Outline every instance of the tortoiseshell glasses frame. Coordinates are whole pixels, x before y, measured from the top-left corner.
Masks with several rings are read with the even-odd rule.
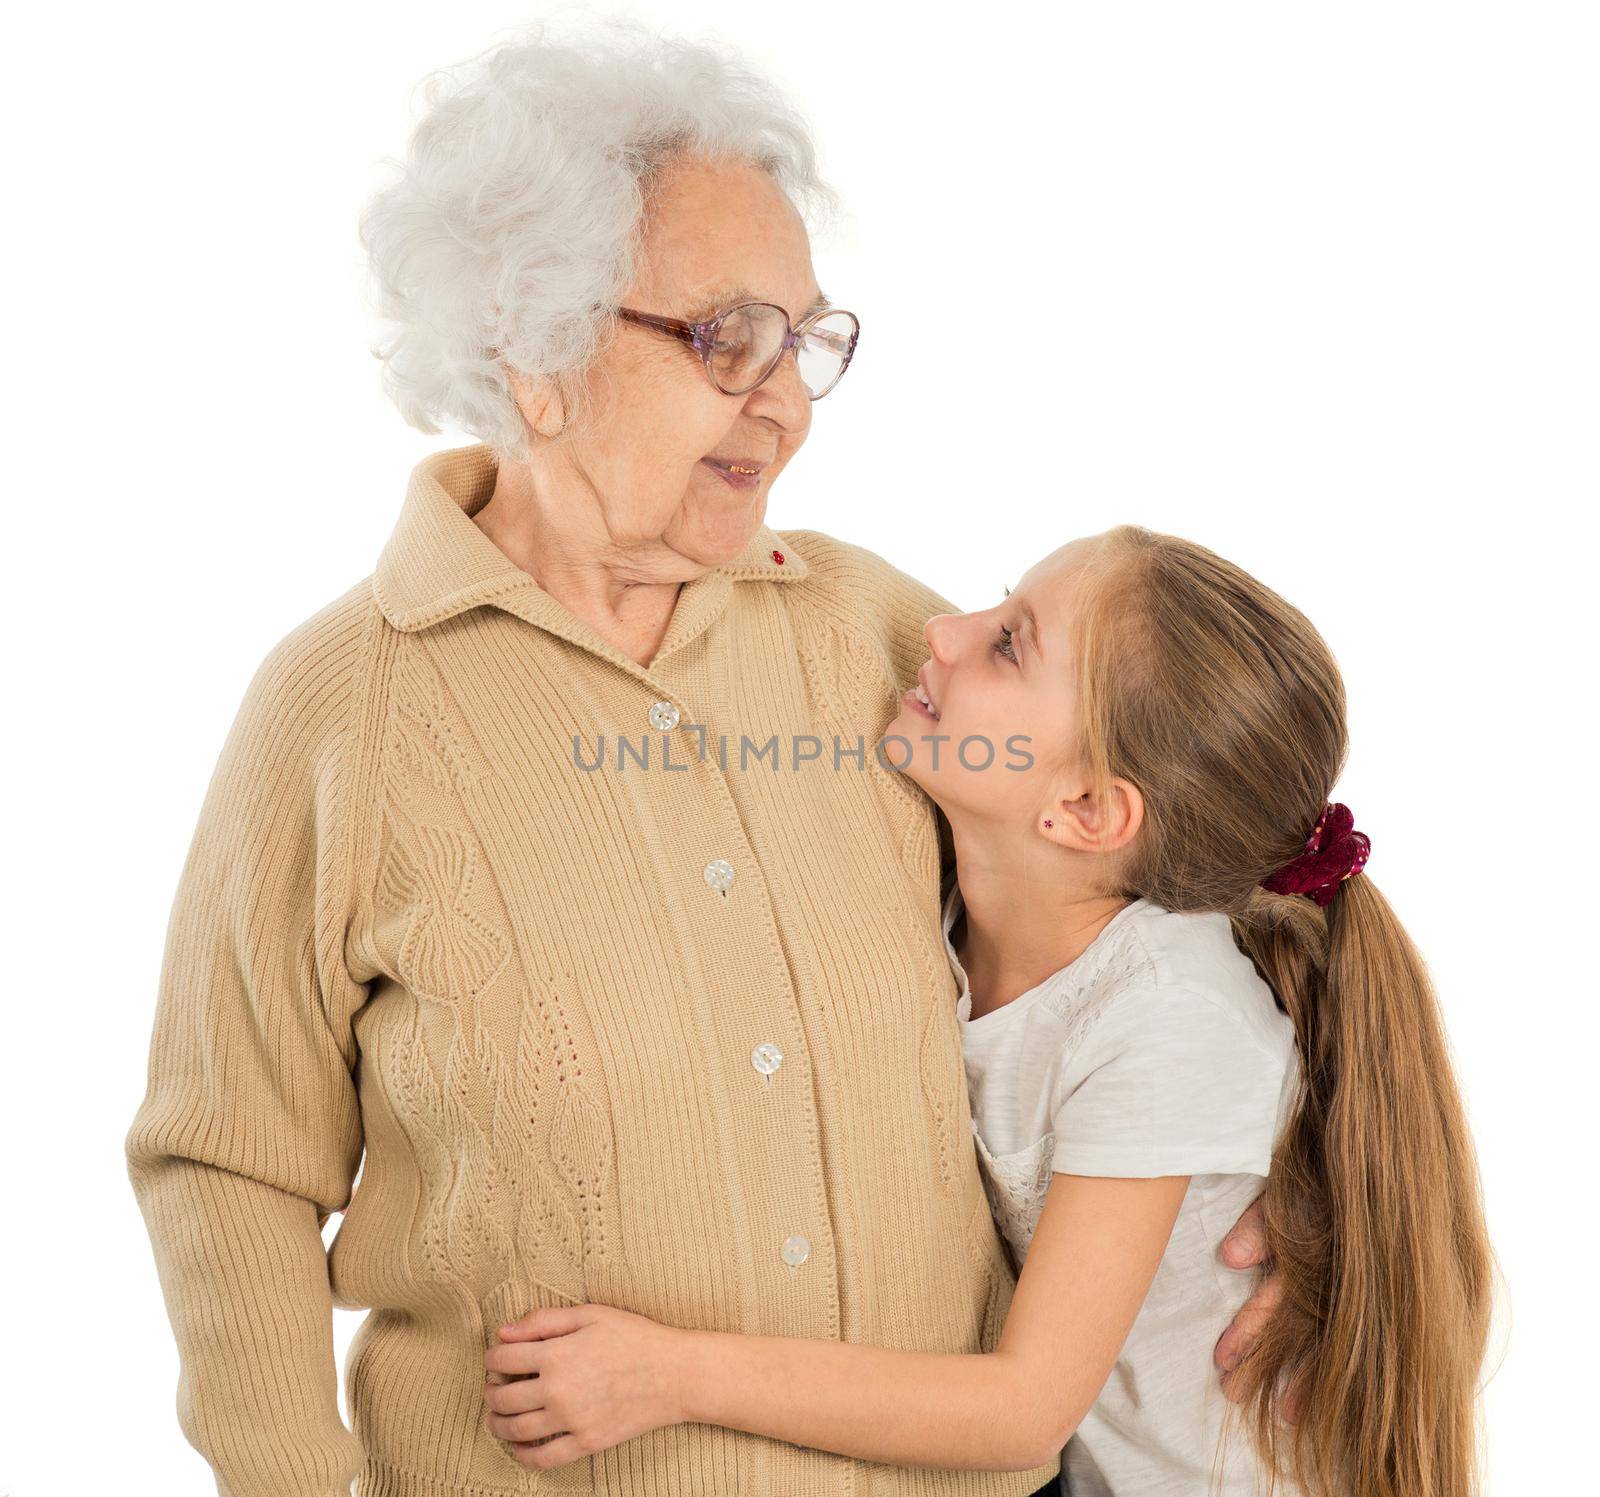
[[[784,309],[771,303],[751,301],[725,308],[707,319],[695,323],[645,313],[626,307],[614,308],[617,316],[681,339],[698,353],[708,378],[720,392],[731,395],[749,394],[771,375],[787,352],[809,335],[821,339],[830,355],[839,358],[841,364],[821,390],[812,392],[807,382],[809,398],[817,401],[834,388],[849,366],[859,337],[859,321],[853,313],[834,307],[821,308],[792,327]],[[716,374],[712,361],[722,323],[733,313],[750,308],[761,308],[775,313],[784,329],[783,337],[756,378],[736,388],[729,388]],[[814,325],[828,317],[848,319],[848,327],[816,330]]]

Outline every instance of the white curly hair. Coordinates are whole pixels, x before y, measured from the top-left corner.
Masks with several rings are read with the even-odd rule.
[[[421,81],[428,108],[411,133],[405,161],[383,158],[399,175],[371,197],[360,213],[359,236],[367,255],[373,312],[388,325],[372,353],[383,362],[383,385],[409,425],[432,435],[448,423],[488,443],[505,459],[524,454],[531,433],[512,397],[502,358],[515,370],[551,377],[572,402],[571,376],[585,369],[612,323],[611,310],[630,284],[652,176],[680,154],[740,159],[766,169],[811,225],[838,212],[838,195],[820,178],[811,133],[799,110],[775,85],[720,44],[669,37],[628,18],[586,19],[581,32],[558,40],[548,19],[452,67],[435,70]]]

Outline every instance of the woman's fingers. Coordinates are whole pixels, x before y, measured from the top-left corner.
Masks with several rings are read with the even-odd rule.
[[[1221,1371],[1220,1381],[1227,1397],[1234,1402],[1240,1402],[1244,1395],[1243,1385],[1234,1375],[1264,1326],[1280,1305],[1285,1290],[1281,1275],[1274,1273],[1265,1278],[1256,1294],[1242,1307],[1218,1341],[1214,1353],[1214,1360]],[[1289,1379],[1285,1384],[1279,1410],[1285,1422],[1292,1425],[1298,1422],[1305,1405],[1305,1386],[1303,1377]]]
[[[1285,1285],[1276,1272],[1267,1274],[1254,1294],[1241,1308],[1215,1345],[1214,1360],[1221,1373],[1222,1389],[1233,1402],[1241,1401],[1244,1389],[1234,1374],[1282,1300]],[[1263,1209],[1259,1197],[1241,1216],[1225,1238],[1220,1249],[1224,1262],[1234,1269],[1249,1269],[1263,1264],[1268,1256]],[[1286,1421],[1294,1423],[1304,1404],[1300,1385],[1292,1383],[1287,1387],[1281,1408]]]
[[[1246,1210],[1223,1240],[1221,1252],[1224,1260],[1231,1268],[1242,1269],[1254,1267],[1264,1262],[1267,1254],[1264,1218],[1259,1197]]]
[[[1222,1381],[1226,1391],[1230,1380],[1226,1375],[1238,1367],[1262,1328],[1277,1308],[1283,1296],[1283,1281],[1279,1275],[1269,1274],[1254,1295],[1243,1305],[1218,1341],[1214,1350],[1214,1361],[1224,1374]]]
[[[1287,1385],[1281,1405],[1281,1412],[1285,1421],[1291,1425],[1298,1423],[1304,1408],[1304,1396],[1305,1392],[1303,1379],[1294,1379]]]

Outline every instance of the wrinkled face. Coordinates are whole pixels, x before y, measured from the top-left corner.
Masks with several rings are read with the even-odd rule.
[[[1099,543],[1091,537],[1069,543],[1031,567],[1003,601],[984,611],[933,616],[924,627],[931,655],[917,677],[930,706],[920,703],[916,687],[903,695],[900,712],[885,731],[910,741],[886,740],[882,752],[886,762],[903,768],[953,819],[965,814],[998,823],[1030,827],[1041,810],[1072,789],[1082,770],[1069,759],[1079,728],[1075,659],[1074,599],[1085,564],[1095,556]]]
[[[597,498],[609,537],[624,551],[659,556],[664,571],[689,575],[737,556],[763,521],[769,488],[808,435],[812,406],[791,349],[764,383],[744,396],[725,395],[711,383],[696,351],[679,338],[620,319],[607,347],[587,373],[594,414],[550,453]],[[796,325],[820,298],[803,219],[765,171],[740,163],[685,161],[669,167],[655,182],[645,222],[636,277],[620,304],[641,312],[695,322],[743,300],[776,303]],[[717,463],[760,469],[758,476],[728,476]]]

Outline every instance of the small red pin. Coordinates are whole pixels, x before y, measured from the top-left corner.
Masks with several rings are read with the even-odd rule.
[[[771,554],[775,563],[779,565],[783,565],[785,560],[783,553],[778,550],[773,550]]]

